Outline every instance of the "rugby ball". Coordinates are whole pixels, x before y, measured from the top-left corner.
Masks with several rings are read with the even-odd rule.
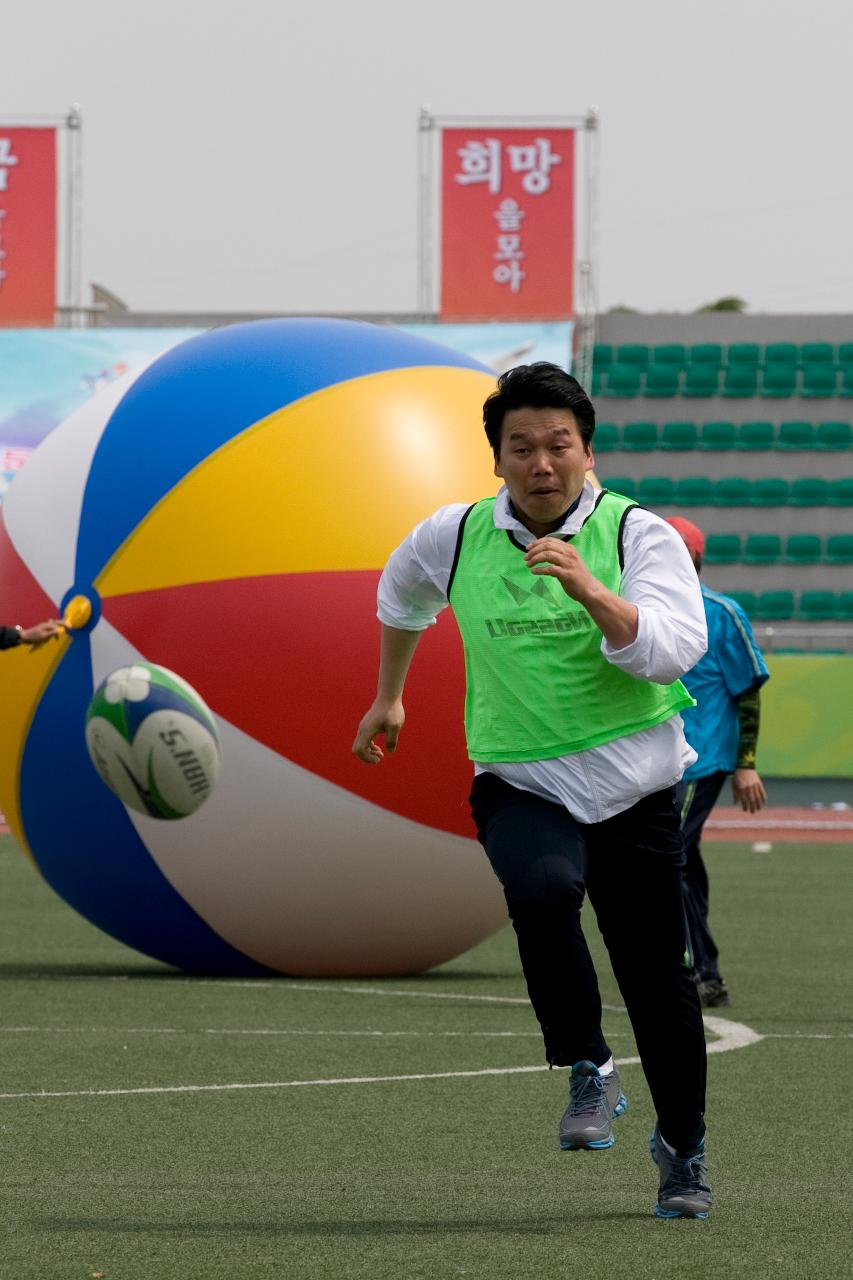
[[[221,758],[220,740],[214,717],[198,693],[176,673],[145,661],[114,670],[96,689],[87,710],[85,730],[87,748],[94,767],[107,787],[127,806],[157,819],[174,820],[194,814],[210,795],[219,773]]]

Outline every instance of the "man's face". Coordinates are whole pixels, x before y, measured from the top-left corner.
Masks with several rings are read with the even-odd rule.
[[[503,479],[518,517],[532,533],[541,536],[558,527],[562,516],[581,493],[587,472],[594,466],[591,449],[584,445],[574,413],[566,409],[525,407],[508,411],[504,416],[499,453],[495,463],[495,475]]]

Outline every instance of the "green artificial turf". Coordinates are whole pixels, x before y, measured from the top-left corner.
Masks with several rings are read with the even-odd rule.
[[[177,975],[100,934],[55,898],[7,836],[0,845],[1,1094],[68,1093],[73,1097],[0,1097],[4,1187],[0,1220],[0,1278],[156,1280],[232,1277],[519,1280],[526,1278],[850,1277],[851,1125],[853,1062],[850,953],[853,853],[849,846],[777,845],[766,855],[739,844],[709,846],[715,928],[734,1005],[713,1013],[768,1036],[763,1041],[709,1057],[708,1161],[718,1202],[708,1222],[654,1220],[656,1173],[646,1151],[653,1115],[639,1066],[622,1068],[631,1109],[617,1123],[617,1145],[601,1153],[560,1153],[555,1128],[565,1102],[566,1073],[557,1071],[280,1087],[288,1082],[475,1071],[541,1064],[541,1048],[508,930],[428,976],[368,982],[204,981]],[[635,1054],[626,1016],[608,1008],[604,1027],[619,1058]],[[619,996],[596,937],[604,1001],[618,1006]],[[183,1092],[86,1094],[81,1091],[184,1088]],[[275,1087],[199,1091],[198,1086],[238,1084]]]

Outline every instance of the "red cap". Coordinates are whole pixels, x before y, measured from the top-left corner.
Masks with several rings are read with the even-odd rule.
[[[704,553],[705,537],[702,531],[690,520],[680,517],[668,518],[667,522],[679,533],[690,552],[701,555]]]

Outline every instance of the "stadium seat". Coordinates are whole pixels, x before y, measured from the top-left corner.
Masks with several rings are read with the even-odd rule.
[[[689,349],[689,364],[711,366],[718,370],[723,365],[723,350],[721,344],[713,343],[702,343],[692,345]]]
[[[682,385],[682,395],[689,398],[708,398],[717,395],[719,378],[717,365],[707,364],[692,364],[688,366],[683,376]]]
[[[805,477],[791,481],[789,500],[792,506],[821,506],[826,505],[828,498],[827,480],[815,477]]]
[[[835,366],[831,364],[816,364],[807,364],[803,367],[801,393],[804,398],[829,398],[835,395],[837,378]]]
[[[610,491],[631,499],[636,499],[636,483],[633,478],[626,476],[612,476],[601,481],[603,487]]]
[[[764,620],[788,620],[794,615],[794,601],[793,592],[789,590],[770,590],[758,595],[755,606],[755,617]]]
[[[761,390],[761,396],[765,398],[785,398],[793,396],[797,389],[797,364],[780,363],[765,365],[762,377]]]
[[[721,394],[728,398],[745,398],[754,396],[757,392],[758,378],[757,366],[745,363],[741,365],[730,365],[726,367]]]
[[[603,394],[604,384],[604,380],[601,373],[597,370],[593,368],[591,387],[591,394],[594,399]]]
[[[755,616],[757,596],[753,592],[742,590],[739,591],[733,590],[726,593],[730,598],[736,601],[747,614],[749,617]]]
[[[823,590],[808,590],[801,593],[799,603],[799,616],[805,620],[814,621],[826,621],[835,619],[837,612],[837,601],[835,592]]]
[[[711,505],[713,501],[713,487],[712,482],[708,477],[700,476],[682,477],[676,481],[674,499],[676,505],[694,506],[699,505]]]
[[[802,565],[817,564],[821,558],[822,542],[820,536],[815,534],[790,534],[787,539],[784,558],[786,563]]]
[[[807,342],[802,344],[800,350],[800,361],[803,367],[809,364],[832,364],[836,358],[832,343],[822,342]]]
[[[843,591],[838,593],[837,600],[837,619],[845,621],[853,621],[853,591]]]
[[[838,348],[837,357],[838,364],[842,366],[853,366],[853,342],[846,342],[840,344]]]
[[[734,423],[726,421],[710,421],[702,424],[700,435],[700,449],[711,451],[724,451],[734,449],[736,440],[736,428]]]
[[[712,533],[707,536],[703,560],[709,564],[731,564],[739,562],[741,555],[741,536],[736,533]]]
[[[595,343],[593,349],[593,362],[594,368],[601,369],[605,369],[611,365],[614,361],[614,352],[612,344],[599,343]]]
[[[774,424],[769,421],[748,421],[740,424],[736,435],[736,449],[746,451],[772,450],[774,444],[775,430]]]
[[[768,365],[784,365],[796,367],[799,361],[799,352],[796,344],[785,342],[768,343],[764,349],[764,365],[766,369]]]
[[[746,540],[743,556],[744,563],[751,564],[774,564],[780,559],[782,550],[781,537],[776,534],[759,534],[749,534]]]
[[[651,352],[651,364],[676,366],[679,370],[686,366],[686,350],[683,344],[668,343],[654,346]]]
[[[648,366],[646,373],[644,393],[647,397],[668,398],[678,394],[680,387],[680,368],[673,364],[653,364]]]
[[[791,421],[780,423],[776,440],[776,448],[782,450],[797,450],[810,449],[814,447],[814,428],[812,423],[804,421]]]
[[[853,506],[853,477],[845,477],[828,482],[827,489],[828,504],[835,506]]]
[[[638,501],[649,507],[666,506],[672,505],[674,494],[675,482],[671,477],[656,475],[650,475],[641,478],[638,485],[637,494]]]
[[[593,450],[598,453],[610,452],[620,449],[620,431],[617,425],[606,422],[600,422],[596,424],[593,439]]]
[[[853,431],[849,422],[839,421],[827,421],[816,424],[815,442],[817,449],[830,450],[848,450],[853,442]]]
[[[620,364],[613,363],[607,371],[607,389],[606,394],[610,396],[630,398],[640,394],[642,371],[640,365]]]
[[[627,422],[623,427],[622,438],[622,448],[629,451],[648,451],[657,449],[658,437],[658,430],[657,423],[644,421]]]
[[[840,564],[853,564],[853,534],[832,534],[827,537],[826,546],[826,558],[829,563]]]
[[[726,362],[728,366],[746,366],[754,368],[760,364],[761,354],[759,345],[755,343],[733,343],[726,348]]]
[[[622,344],[617,349],[616,363],[638,367],[643,370],[649,363],[649,348],[647,344]]]
[[[841,398],[849,398],[853,397],[853,364],[846,364],[841,366],[841,373],[840,382],[837,393]]]
[[[681,422],[668,422],[663,425],[660,440],[660,449],[674,451],[691,451],[695,449],[697,444],[697,425],[692,422],[685,421]]]
[[[742,477],[723,477],[717,481],[713,488],[713,501],[716,506],[746,506],[751,505],[752,497],[752,484],[750,480]]]
[[[789,501],[789,482],[785,479],[778,477],[764,477],[754,480],[752,488],[752,506],[786,506]]]

